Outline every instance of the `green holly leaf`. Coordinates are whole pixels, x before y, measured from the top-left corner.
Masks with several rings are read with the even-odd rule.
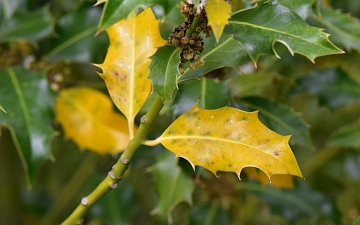
[[[179,63],[180,58],[179,53],[180,55],[180,48],[175,47],[170,45],[166,45],[159,48],[156,52],[151,58],[151,63],[149,67],[150,73],[148,77],[152,82],[153,91],[157,93],[161,98],[165,102],[171,97],[177,85],[176,79],[179,73],[177,67]]]
[[[47,55],[51,61],[55,61],[63,59],[70,60],[74,60],[82,62],[98,62],[104,60],[99,55],[103,56],[102,52],[108,44],[108,41],[105,33],[94,37],[95,31],[96,33],[97,24],[101,14],[101,10],[98,8],[84,8],[71,13],[67,14],[60,19],[56,30],[58,34],[59,38],[55,40],[51,40],[51,49]]]
[[[314,0],[279,0],[280,4],[281,4],[294,11],[303,19],[305,20],[307,18],[311,15],[312,15],[312,6],[314,2]]]
[[[329,146],[333,146],[350,147],[358,148],[360,145],[360,125],[358,124],[353,124],[355,125],[350,125],[344,126],[333,132],[329,138],[328,143]]]
[[[295,112],[289,108],[282,104],[270,101],[266,99],[258,97],[247,97],[238,100],[234,102],[234,103],[237,108],[241,108],[240,105],[244,106],[249,110],[259,110],[259,117],[260,121],[264,123],[268,127],[278,133],[284,135],[293,135],[290,140],[290,142],[296,143],[314,150],[314,147],[310,137],[309,129],[309,125]]]
[[[308,75],[298,80],[296,87],[293,92],[297,93],[304,92],[313,94],[319,97],[319,102],[323,105],[327,105],[334,109],[337,108],[355,103],[356,102],[360,101],[360,86],[352,79],[341,69],[331,69],[333,68],[322,71],[316,71],[312,72]]]
[[[253,62],[256,63],[260,55],[265,54],[274,54],[280,58],[275,49],[275,44],[280,43],[287,47],[291,54],[297,53],[303,55],[313,62],[316,57],[332,54],[338,54],[343,52],[328,40],[328,34],[322,32],[320,28],[312,27],[307,24],[299,15],[274,1],[270,1],[253,8],[247,9],[234,14],[229,21],[229,25],[225,27],[224,32],[235,35],[234,37],[246,50]]]
[[[250,59],[246,52],[246,49],[242,46],[237,41],[233,39],[232,35],[225,34],[223,33],[218,43],[215,38],[216,37],[211,36],[210,38],[204,38],[204,45],[205,51],[201,55],[201,57],[204,61],[204,66],[199,66],[192,70],[187,67],[184,72],[184,74],[178,76],[177,81],[179,83],[191,79],[197,78],[215,69],[225,67],[230,67],[238,69],[238,65],[245,62],[250,60]]]
[[[197,80],[193,80],[183,83],[179,85],[179,90],[177,93],[173,103],[171,107],[176,115],[178,116],[188,111],[198,102],[201,108],[208,109],[215,109],[220,108],[228,104],[230,97],[229,89],[228,89],[226,81],[221,81],[217,79],[202,78],[201,81]]]
[[[158,5],[162,6],[166,14],[171,11],[172,8],[176,6],[179,1],[177,0],[130,0],[132,1],[126,0],[98,0],[96,4],[97,5],[105,3],[102,14],[100,22],[97,29],[98,33],[103,31],[110,26],[120,20],[127,18],[131,12],[139,8],[146,8],[154,5]]]
[[[2,0],[2,4],[0,4],[0,18],[3,19],[9,19],[15,12],[18,8],[22,8],[22,7],[26,6],[26,4],[25,0]]]
[[[339,217],[340,214],[336,206],[333,201],[322,193],[314,191],[308,186],[306,182],[300,181],[295,189],[276,189],[272,187],[265,187],[260,184],[245,182],[240,184],[240,190],[246,192],[255,194],[263,201],[268,204],[274,214],[280,215],[288,221],[296,221],[300,218],[313,218],[326,215],[336,224],[340,224]]]
[[[248,61],[249,57],[244,49],[237,41],[233,39],[231,35],[223,34],[218,43],[214,37],[204,39],[205,50],[202,54],[202,58],[205,62],[204,66],[192,70],[186,67],[185,68],[184,74],[180,74],[177,68],[180,60],[179,54],[181,49],[170,45],[159,48],[157,52],[151,57],[150,72],[149,79],[152,79],[154,91],[158,93],[163,100],[165,101],[171,97],[175,89],[179,83],[192,79],[197,78],[215,69],[225,67],[231,67],[237,69],[238,65],[243,62]]]
[[[32,12],[21,13],[23,12],[15,12],[13,16],[6,19],[0,22],[0,42],[21,40],[25,40],[34,43],[38,40],[42,38],[47,36],[53,32],[54,24],[54,20],[52,17],[48,7],[44,7]]]
[[[0,126],[5,126],[10,130],[12,137],[23,164],[27,181],[29,185],[37,170],[41,163],[47,158],[51,158],[52,155],[49,149],[51,140],[54,135],[52,127],[53,118],[53,93],[49,90],[47,81],[43,76],[43,72],[32,72],[28,71],[23,68],[12,68],[6,70],[0,71],[0,94],[2,103],[7,113],[0,113]]]
[[[165,151],[159,156],[156,164],[150,168],[150,170],[154,177],[155,183],[155,188],[159,196],[159,200],[157,205],[151,213],[159,215],[164,218],[168,218],[170,225],[172,220],[171,213],[175,206],[181,202],[187,202],[190,204],[192,204],[191,196],[195,186],[194,182],[189,178],[188,178],[177,164],[178,160],[173,153],[169,151]]]
[[[272,83],[275,76],[274,74],[268,73],[256,73],[252,74],[242,74],[230,79],[228,83],[231,90],[231,94],[238,97],[256,96],[260,96],[264,94],[267,87],[269,87]]]
[[[338,10],[334,10],[327,7],[322,7],[320,10],[319,15],[315,16],[314,17],[317,22],[315,25],[325,28],[327,33],[328,31],[331,35],[329,39],[338,45],[345,47],[349,52],[352,48],[360,52],[360,23],[358,19],[353,18],[348,14],[342,13]]]

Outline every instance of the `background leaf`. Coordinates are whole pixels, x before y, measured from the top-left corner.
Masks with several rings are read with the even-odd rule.
[[[263,201],[272,206],[272,210],[277,214],[281,216],[289,221],[295,221],[299,218],[303,218],[319,216],[325,214],[331,217],[335,224],[339,224],[340,221],[336,219],[339,212],[329,198],[318,192],[312,190],[307,186],[305,182],[299,182],[299,186],[295,189],[291,190],[277,190],[271,187],[267,187],[259,185],[260,184],[243,183],[240,186],[240,190],[257,194]]]
[[[251,59],[255,64],[261,54],[274,54],[279,57],[275,49],[275,44],[280,43],[286,46],[291,53],[298,53],[305,56],[312,61],[317,57],[325,55],[342,53],[342,51],[333,45],[328,39],[328,35],[324,33],[318,28],[312,27],[302,20],[300,16],[274,1],[270,1],[253,8],[244,10],[232,15],[228,26],[226,26],[224,32],[234,35],[234,39],[238,40],[245,48]]]
[[[154,177],[155,181],[155,188],[159,196],[158,204],[152,212],[152,213],[157,214],[163,217],[168,218],[170,225],[172,220],[171,213],[175,206],[181,202],[184,201],[190,204],[192,204],[191,196],[195,186],[192,180],[187,177],[177,165],[178,159],[175,158],[173,154],[165,150],[158,158],[157,162],[153,167],[149,168]]]
[[[124,0],[119,0],[115,1],[111,0],[98,0],[97,5],[105,2],[105,4],[99,25],[98,26],[98,33],[104,30],[113,24],[120,20],[125,19],[129,16],[131,12],[141,7],[146,8],[153,5],[158,5],[162,6],[165,12],[166,13],[170,12],[175,5],[180,1],[176,0],[134,0],[130,1]]]
[[[360,92],[359,85],[346,74],[343,70],[339,69],[330,68],[323,71],[316,71],[312,72],[307,76],[305,76],[297,81],[298,82],[297,86],[294,90],[295,93],[304,92],[310,93],[318,96],[321,104],[325,104],[329,106],[334,109],[360,101]]]
[[[339,10],[334,10],[327,7],[321,7],[319,10],[319,15],[313,17],[318,21],[315,25],[320,27],[324,27],[327,32],[331,34],[330,39],[332,41],[336,44],[344,47],[350,52],[352,48],[360,52],[360,21],[352,17],[348,14],[341,13]]]
[[[149,8],[137,15],[133,14],[128,20],[122,20],[108,29],[107,30],[110,40],[110,46],[106,57],[103,64],[97,65],[104,72],[99,75],[104,79],[111,97],[115,104],[128,119],[130,134],[131,139],[134,133],[133,128],[134,119],[137,114],[145,102],[151,91],[151,84],[150,80],[146,79],[150,71],[148,68],[150,61],[149,57],[153,55],[156,51],[156,47],[164,45],[165,41],[161,38],[159,30],[159,21],[155,17],[150,8]]]
[[[241,97],[256,96],[266,95],[266,90],[272,83],[274,79],[276,79],[275,75],[270,73],[264,73],[256,72],[258,73],[250,74],[240,74],[230,79],[229,78],[228,84],[232,94],[233,95],[237,97]]]
[[[272,186],[276,188],[279,188],[292,189],[295,187],[293,177],[289,175],[283,174],[277,174],[272,176],[271,181],[270,183],[270,181],[266,175],[266,174],[256,168],[252,167],[248,167],[243,169],[243,171],[246,175],[247,178],[251,180],[254,179],[258,181],[263,185]]]
[[[99,62],[99,55],[102,56],[103,49],[105,49],[108,43],[105,33],[95,37],[96,27],[101,14],[101,10],[93,7],[91,8],[85,7],[67,14],[60,18],[56,27],[56,30],[58,38],[54,40],[50,40],[43,46],[50,49],[47,55],[51,61],[55,61],[63,59],[80,61],[81,62]]]
[[[56,119],[63,127],[66,137],[73,140],[80,148],[94,151],[101,154],[111,153],[115,154],[124,150],[129,142],[129,136],[126,119],[113,111],[113,105],[110,99],[104,94],[93,89],[87,88],[72,88],[61,91],[60,95],[56,100],[55,107]]]
[[[238,104],[242,105],[243,103],[247,109],[252,110],[259,110],[259,118],[261,122],[262,122],[271,129],[280,134],[285,135],[292,135],[290,141],[307,147],[311,149],[314,149],[310,136],[309,130],[309,126],[299,115],[289,108],[284,105],[270,101],[264,98],[256,97],[246,97],[235,101],[234,104],[237,108],[241,108]]]
[[[345,126],[344,126],[333,132],[331,136],[329,137],[328,144],[331,146],[352,147],[356,147],[355,148],[360,146],[360,125],[356,124]]]
[[[221,35],[226,24],[228,24],[228,20],[230,17],[231,10],[231,6],[226,2],[221,0],[207,0],[205,3],[205,8],[208,20],[208,25],[210,25],[212,29],[214,35],[217,41],[219,41]]]
[[[221,81],[217,79],[202,78],[201,81],[197,80],[193,80],[183,83],[179,85],[179,90],[176,94],[173,104],[171,106],[176,116],[178,116],[184,113],[189,110],[198,102],[201,107],[207,109],[216,109],[224,106],[228,104],[230,97],[229,90],[225,81]]]
[[[159,142],[179,157],[185,158],[191,163],[193,167],[196,165],[201,166],[216,174],[217,171],[225,171],[234,172],[239,176],[242,169],[249,166],[257,167],[266,173],[269,178],[274,174],[289,174],[298,176],[302,176],[295,159],[288,144],[289,136],[282,136],[270,130],[261,123],[257,117],[257,112],[250,113],[228,107],[215,110],[204,110],[195,105],[192,109],[173,122],[155,142]]]
[[[54,25],[54,21],[47,6],[39,9],[40,10],[25,13],[17,12],[11,17],[7,18],[6,20],[0,21],[0,42],[9,41],[21,40],[25,40],[34,43],[38,40],[47,36],[53,31]]]
[[[0,91],[1,101],[7,113],[0,113],[0,125],[7,127],[10,131],[17,150],[24,168],[28,183],[29,185],[41,163],[48,158],[53,156],[49,149],[50,143],[55,133],[51,126],[53,119],[53,94],[49,89],[47,81],[44,78],[42,72],[32,72],[28,71],[23,68],[13,68],[0,71]]]

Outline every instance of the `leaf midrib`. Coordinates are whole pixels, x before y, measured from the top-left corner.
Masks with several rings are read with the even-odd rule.
[[[188,136],[190,135],[180,135],[176,136],[172,135],[172,136],[163,137],[159,137],[156,141],[162,142],[164,140],[173,140],[178,139],[182,140],[187,139],[208,140],[222,142],[226,142],[236,144],[238,144],[249,147],[250,148],[256,149],[262,152],[266,153],[268,152],[264,152],[261,148],[258,147],[264,146],[267,144],[263,144],[258,146],[252,146],[239,141],[236,141],[228,139],[215,137],[211,136],[212,137],[206,136],[202,136],[194,135]]]
[[[37,21],[30,21],[26,23],[22,24],[17,24],[14,28],[10,28],[6,30],[4,31],[6,32],[0,33],[0,37],[3,37],[9,34],[17,32],[22,30],[31,28],[32,27],[36,27],[36,25],[39,21],[39,20],[35,20]],[[44,22],[49,22],[46,20],[49,18],[45,18]],[[43,22],[43,21],[41,21],[39,22]]]
[[[13,69],[8,69],[8,73],[13,85],[17,96],[19,101],[20,106],[22,110],[22,113],[24,117],[25,123],[27,130],[28,134],[30,134],[30,129],[31,123],[29,111],[27,106],[26,103],[23,92],[22,91],[19,82]]]

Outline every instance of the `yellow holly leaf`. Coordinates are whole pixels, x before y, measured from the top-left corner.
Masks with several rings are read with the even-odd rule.
[[[161,39],[159,28],[159,20],[156,19],[150,7],[137,15],[133,13],[129,16],[128,20],[122,20],[112,26],[106,30],[110,40],[110,44],[104,63],[97,66],[104,72],[99,74],[104,79],[111,97],[115,104],[119,109],[127,118],[131,138],[134,134],[134,119],[146,100],[151,91],[151,81],[147,79],[149,72],[148,67],[151,61],[149,57],[153,55],[156,51],[156,47],[159,47],[165,44],[165,40]]]
[[[129,136],[126,118],[119,114],[116,114],[113,110],[113,105],[110,98],[104,94],[94,89],[82,87],[84,88],[72,88],[61,91],[59,96],[55,102],[55,111],[56,119],[62,126],[66,137],[73,140],[80,148],[94,151],[101,154],[112,153],[117,153],[123,151],[126,147],[129,141]]]
[[[176,156],[187,159],[193,166],[198,165],[203,167],[216,174],[217,171],[232,171],[239,175],[244,167],[256,167],[264,171],[269,178],[274,174],[288,174],[302,177],[302,175],[295,158],[288,144],[289,136],[283,136],[272,131],[260,122],[258,118],[258,112],[246,112],[230,107],[225,107],[214,110],[206,110],[202,109],[196,104],[192,109],[181,116],[170,125],[159,138],[153,141],[147,141],[146,144],[153,145],[160,142],[168,149],[176,154]]]
[[[231,10],[231,6],[223,0],[207,0],[205,4],[205,10],[207,14],[208,19],[208,23],[211,27],[215,36],[216,40],[219,41],[221,35],[226,24],[228,24],[228,20],[230,17]]]
[[[287,174],[276,174],[271,177],[271,184],[269,180],[269,179],[266,175],[266,174],[253,167],[248,167],[243,169],[243,171],[247,176],[250,179],[254,179],[260,182],[261,184],[275,187],[280,189],[281,188],[292,189],[294,188],[294,184],[293,177]]]

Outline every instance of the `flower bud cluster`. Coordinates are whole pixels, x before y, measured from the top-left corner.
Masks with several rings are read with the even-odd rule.
[[[198,66],[204,66],[204,61],[200,55],[204,50],[204,46],[203,37],[199,35],[202,31],[206,37],[210,36],[209,32],[210,28],[207,24],[207,18],[205,10],[203,9],[197,14],[194,4],[186,3],[181,7],[181,12],[185,17],[185,21],[173,30],[167,42],[169,44],[177,46],[182,48],[180,55],[180,62],[178,68],[180,74],[184,73],[184,65],[189,61],[189,68],[194,69]],[[195,17],[201,21],[202,21],[200,25],[195,28],[196,24],[192,26],[195,27],[191,29],[192,34],[187,34],[194,21]]]

